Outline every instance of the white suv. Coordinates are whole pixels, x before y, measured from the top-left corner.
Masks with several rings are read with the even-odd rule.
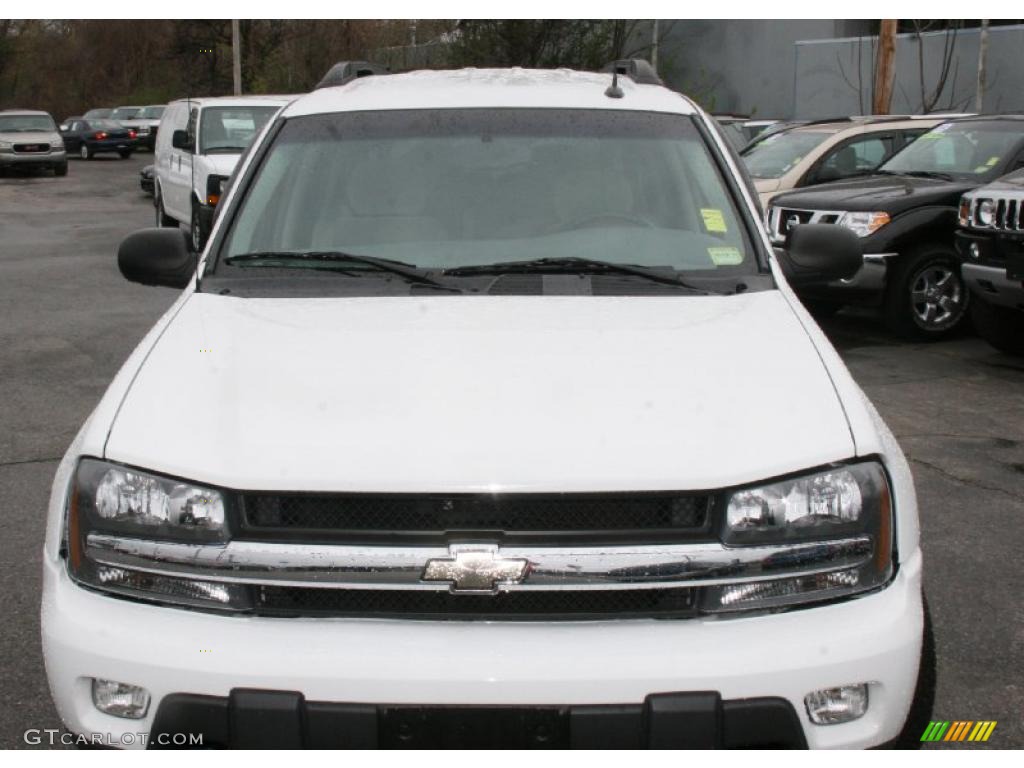
[[[123,241],[118,262],[127,279],[185,289],[124,366],[66,453],[54,481],[45,549],[42,633],[48,679],[61,716],[75,734],[112,734],[112,742],[246,746],[869,747],[909,733],[925,632],[917,508],[911,475],[899,446],[786,282],[826,270],[844,278],[861,265],[857,238],[843,227],[797,227],[785,255],[773,256],[746,180],[708,116],[637,63],[620,74],[518,70],[469,70],[366,77],[300,97],[264,128],[237,172],[198,268],[181,232],[145,230]]]
[[[189,225],[191,243],[194,250],[201,251],[208,236],[223,183],[229,178],[241,155],[252,140],[280,109],[295,97],[287,96],[246,96],[188,99],[171,102],[162,113],[154,151],[155,180],[154,199],[157,226],[178,226],[180,222]]]

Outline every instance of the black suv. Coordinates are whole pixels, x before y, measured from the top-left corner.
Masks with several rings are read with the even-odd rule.
[[[960,199],[965,193],[1024,165],[1024,116],[989,116],[954,120],[938,125],[902,150],[876,171],[864,177],[812,187],[776,196],[766,214],[770,236],[777,247],[784,247],[791,229],[805,223],[831,223],[847,227],[859,235],[864,262],[860,271],[848,280],[800,286],[798,291],[808,308],[820,314],[833,312],[845,305],[866,304],[881,307],[890,329],[909,338],[938,338],[952,331],[967,313],[969,294],[961,276],[954,240]]]
[[[1020,170],[967,194],[961,200],[959,219],[960,230],[956,236],[957,249],[963,260],[962,275],[972,295],[971,312],[973,322],[980,335],[996,348],[1012,354],[1024,354],[1024,170]]]

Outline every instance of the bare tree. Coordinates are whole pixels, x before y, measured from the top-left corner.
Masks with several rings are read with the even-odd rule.
[[[975,102],[975,111],[978,113],[983,113],[984,95],[986,84],[986,63],[988,44],[988,40],[989,20],[986,19],[981,21],[979,40],[976,95]]]

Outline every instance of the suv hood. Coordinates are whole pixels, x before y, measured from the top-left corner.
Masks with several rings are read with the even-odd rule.
[[[574,491],[709,489],[758,480],[851,457],[855,450],[846,417],[819,354],[782,292],[772,290],[727,297],[424,297],[288,299],[240,299],[197,293],[188,299],[151,350],[125,396],[108,436],[105,454],[109,459],[203,482],[250,490],[479,491],[495,490]]]
[[[963,181],[953,181],[907,176],[873,175],[856,179],[819,185],[781,194],[772,200],[772,205],[813,210],[848,211],[884,211],[894,216],[910,209],[930,205],[956,206],[963,193],[977,186],[979,182]]]

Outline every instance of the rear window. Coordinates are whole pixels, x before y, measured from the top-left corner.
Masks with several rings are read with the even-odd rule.
[[[749,148],[743,155],[743,159],[751,176],[755,178],[780,178],[797,165],[807,154],[835,133],[831,131],[793,130],[769,136]]]

